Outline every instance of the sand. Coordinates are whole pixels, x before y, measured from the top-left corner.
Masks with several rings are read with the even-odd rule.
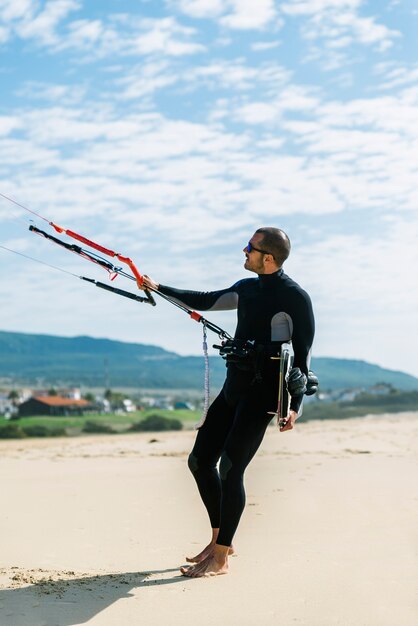
[[[178,574],[186,556],[198,552],[209,537],[209,525],[185,461],[194,438],[194,432],[100,436],[65,439],[0,441],[1,510],[0,515],[0,626],[129,626],[195,625],[262,626],[414,626],[418,624],[417,452],[418,412],[337,421],[298,423],[294,431],[282,434],[272,427],[246,474],[247,506],[235,539],[238,554],[230,559],[230,574],[207,579],[188,579]]]

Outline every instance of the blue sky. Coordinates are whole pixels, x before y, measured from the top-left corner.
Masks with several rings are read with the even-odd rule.
[[[312,295],[317,321],[314,355],[358,358],[418,375],[416,319],[418,299],[416,283],[418,219],[418,61],[416,41],[418,10],[415,1],[315,0],[168,0],[164,1],[90,0],[0,0],[0,191],[48,218],[132,257],[143,272],[166,284],[202,290],[222,288],[245,276],[242,248],[258,226],[278,225],[288,233],[294,246],[285,270]],[[155,309],[109,295],[75,279],[1,250],[0,329],[71,336],[82,334],[158,345],[185,354],[199,354],[201,342],[200,328],[179,311],[162,302]],[[27,232],[29,215],[0,197],[1,244],[72,272],[105,279],[94,267]],[[231,332],[236,318],[232,312],[207,316]],[[131,287],[118,278],[119,287]]]

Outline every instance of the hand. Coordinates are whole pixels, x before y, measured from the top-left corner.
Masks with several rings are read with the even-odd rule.
[[[157,283],[147,275],[143,275],[143,288],[147,288],[153,290],[158,290],[159,288],[159,284]]]
[[[280,432],[282,432],[293,429],[294,425],[295,422],[298,417],[298,413],[292,410],[290,410],[286,418],[281,418],[283,419],[279,421],[279,426]]]

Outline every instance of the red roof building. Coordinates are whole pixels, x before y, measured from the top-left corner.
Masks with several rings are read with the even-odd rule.
[[[94,409],[94,405],[87,401],[82,399],[78,400],[56,396],[34,396],[24,402],[19,406],[18,413],[19,417],[41,415],[61,416],[76,415],[83,415],[84,411]]]

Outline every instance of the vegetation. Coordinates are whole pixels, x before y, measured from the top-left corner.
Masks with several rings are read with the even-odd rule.
[[[116,431],[109,424],[98,421],[89,420],[85,422],[85,423],[82,429],[82,433],[103,434],[114,434]]]
[[[368,414],[391,413],[396,413],[404,411],[418,411],[418,391],[406,392],[402,392],[395,390],[389,394],[381,396],[363,393],[352,401],[348,402],[325,402],[321,401],[306,403],[304,408],[303,415],[304,419],[341,419],[355,417],[360,417]]]
[[[133,424],[130,428],[130,431],[135,432],[148,432],[167,431],[180,430],[184,427],[180,420],[173,418],[169,419],[157,414],[153,414],[141,421]]]
[[[66,430],[61,427],[48,427],[38,424],[31,424],[24,426],[13,422],[0,425],[0,439],[19,439],[27,437],[49,437],[66,436]]]
[[[16,389],[12,389],[9,393],[8,396],[8,400],[9,398],[12,402],[12,404],[16,404],[15,403],[19,398],[19,394],[17,390]]]
[[[67,435],[76,436],[82,433],[89,434],[111,434],[159,430],[177,430],[185,425],[190,425],[198,421],[200,417],[200,411],[182,410],[157,410],[137,411],[132,413],[116,414],[89,414],[85,416],[68,416],[64,417],[50,416],[37,416],[15,419],[11,421],[0,416],[0,438],[22,438],[28,436],[62,436]],[[139,427],[131,431],[132,425],[142,423],[146,423],[144,428]],[[159,424],[155,417],[165,420]],[[147,421],[149,417],[153,419]]]
[[[67,435],[66,430],[62,426],[48,427],[38,424],[29,424],[21,428],[26,436],[31,437],[61,437]]]
[[[12,423],[7,423],[0,426],[0,439],[18,439],[26,437],[26,435],[22,428],[18,424]]]
[[[382,408],[386,411],[390,411],[397,412],[405,410],[418,410],[418,391],[404,392],[394,389],[392,389],[390,393],[386,395],[376,396],[365,392],[356,397],[356,399],[352,401],[353,406],[375,407]]]

